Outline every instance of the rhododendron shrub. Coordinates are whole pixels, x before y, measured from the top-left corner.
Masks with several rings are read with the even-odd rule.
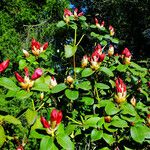
[[[90,23],[86,21],[84,14],[76,9],[72,10],[66,9],[64,11],[63,20],[57,23],[57,27],[65,34],[66,41],[63,48],[60,50],[61,56],[59,60],[50,64],[47,60],[48,41],[41,42],[42,44],[33,38],[31,41],[30,49],[22,51],[22,56],[18,56],[15,64],[8,66],[11,60],[7,60],[0,63],[0,69],[1,75],[0,79],[1,93],[1,99],[0,120],[0,147],[3,149],[32,149],[39,149],[43,150],[54,149],[66,149],[70,150],[79,149],[138,149],[147,149],[150,142],[150,120],[149,103],[150,99],[149,92],[149,72],[147,68],[144,68],[134,62],[133,57],[129,49],[125,45],[119,54],[115,46],[119,44],[119,39],[116,38],[115,31],[115,27],[95,18]],[[11,70],[15,70],[10,76],[6,70],[14,65],[16,67]],[[85,43],[89,49],[82,43],[85,38],[89,38],[91,43]],[[58,63],[62,64],[58,67],[56,67]],[[33,73],[31,76],[29,72]]]

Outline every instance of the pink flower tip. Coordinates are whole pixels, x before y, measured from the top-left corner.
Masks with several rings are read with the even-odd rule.
[[[34,71],[34,72],[32,76],[31,77],[32,80],[35,80],[42,76],[43,72],[42,69],[38,68]]]
[[[9,65],[10,60],[8,59],[6,60],[1,63],[0,64],[0,73],[4,72]]]

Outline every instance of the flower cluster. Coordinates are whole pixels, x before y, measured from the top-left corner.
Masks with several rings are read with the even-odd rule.
[[[99,22],[97,18],[95,18],[95,24],[97,28],[102,29],[100,28],[104,27],[105,23],[103,20],[100,25]]]
[[[27,67],[25,67],[24,70],[25,74],[24,79],[21,75],[20,76],[18,72],[15,72],[16,79],[17,79],[22,88],[27,90],[27,91],[31,90],[29,89],[32,88],[34,84],[34,80],[35,80],[42,76],[42,69],[38,68],[36,69],[31,77],[31,80],[29,77],[29,72]]]
[[[62,111],[59,111],[55,109],[53,109],[50,115],[50,120],[48,121],[42,116],[41,115],[41,120],[40,118],[42,124],[44,128],[46,128],[47,133],[52,135],[53,136],[54,136],[54,132],[57,130],[57,126],[61,123],[62,119],[63,116]]]
[[[65,10],[64,8],[64,17],[63,15],[64,21],[68,24],[70,22],[70,18],[68,17],[73,16],[75,20],[79,19],[77,18],[83,15],[83,12],[78,13],[78,9],[76,7],[73,14],[69,9],[68,11],[67,7]]]
[[[0,73],[4,72],[9,65],[10,60],[6,60],[1,63],[0,64]]]
[[[115,100],[117,103],[121,103],[125,101],[126,101],[126,97],[127,91],[126,90],[126,86],[121,78],[117,78],[116,81],[116,91]]]
[[[91,57],[88,58],[87,55],[84,56],[81,62],[81,66],[84,67],[86,67],[88,64],[88,60],[90,63],[90,67],[94,70],[100,69],[99,68],[101,63],[104,59],[105,58],[105,54],[103,52],[102,54],[102,49],[100,44],[98,44],[95,48],[93,53],[92,53]]]

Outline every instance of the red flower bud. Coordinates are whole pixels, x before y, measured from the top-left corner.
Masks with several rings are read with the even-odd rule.
[[[34,39],[32,39],[31,46],[32,50],[34,50],[34,48],[39,49],[40,49],[41,45],[41,44]]]
[[[43,73],[42,70],[43,69],[37,68],[31,77],[32,80],[36,80],[37,78],[41,77],[42,73]]]
[[[29,77],[29,72],[27,67],[24,68],[25,76],[28,77]]]
[[[51,113],[51,122],[57,121],[56,122],[57,126],[61,121],[63,116],[61,111],[59,111],[55,109],[53,109]]]
[[[0,72],[1,74],[4,70],[5,71],[9,64],[10,60],[6,59],[8,60],[6,60],[1,63],[0,64]]]
[[[24,150],[23,146],[21,145],[19,146],[18,146],[16,150]]]
[[[73,15],[71,11],[66,8],[65,10],[64,8],[64,16],[67,17],[65,16],[69,16]]]
[[[41,117],[40,120],[44,128],[50,128],[50,125],[47,120],[43,117]]]
[[[122,55],[124,55],[124,57],[128,57],[128,59],[131,55],[131,54],[128,48],[126,48],[122,51]]]
[[[19,83],[20,82],[24,82],[24,80],[21,75],[18,74],[20,73],[14,72],[15,74],[15,76]]]

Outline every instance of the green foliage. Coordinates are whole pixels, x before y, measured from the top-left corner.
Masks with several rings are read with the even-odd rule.
[[[110,45],[116,45],[119,41],[115,36],[110,34],[107,26],[99,29],[96,25],[86,23],[86,16],[77,17],[73,15],[69,17],[69,22],[60,21],[55,27],[61,38],[65,38],[66,44],[63,43],[64,47],[60,47],[60,55],[59,60],[50,60],[50,55],[52,48],[56,45],[51,45],[43,51],[42,47],[38,48],[38,42],[34,45],[35,51],[40,51],[40,55],[34,55],[30,49],[29,41],[26,43],[30,56],[23,56],[23,54],[17,53],[12,56],[16,58],[5,71],[1,73],[0,82],[0,137],[1,139],[0,144],[1,148],[12,149],[22,145],[26,149],[54,150],[61,149],[67,149],[71,150],[75,149],[113,149],[117,148],[124,149],[136,149],[138,145],[142,149],[147,148],[150,142],[149,102],[149,86],[148,84],[150,75],[148,69],[141,66],[131,60],[127,56],[128,64],[125,64],[123,54],[109,56],[108,51]],[[54,17],[55,15],[52,10],[56,8],[57,1],[50,0],[42,3],[43,9]],[[36,20],[40,27],[42,27],[40,19],[45,17],[39,14],[39,21],[32,17],[25,16],[24,21],[27,19],[31,22]],[[86,38],[90,38],[90,42],[87,44],[91,51],[82,46],[82,42]],[[12,64],[16,66],[15,68],[20,75],[15,73],[16,77],[9,72]],[[21,7],[22,11],[27,14],[37,12],[33,9],[28,12],[26,8]],[[8,1],[8,4],[12,4],[17,8],[26,2],[20,4]],[[40,10],[36,3],[30,2],[29,4],[36,7],[34,9]],[[40,35],[35,36],[40,38],[44,36],[43,31],[39,30]],[[30,31],[37,26],[29,25]],[[17,14],[19,20],[23,14]],[[119,80],[119,87],[117,83],[118,76],[122,81]],[[35,73],[34,69],[42,69]],[[96,47],[101,42],[101,48]],[[11,14],[15,13],[13,8]],[[50,38],[53,33],[46,38]],[[60,117],[62,112],[63,118]],[[91,49],[95,49],[94,53]],[[100,58],[103,54],[104,58]],[[30,72],[34,72],[31,76]],[[31,39],[29,36],[27,40]],[[28,74],[27,67],[29,71]]]

